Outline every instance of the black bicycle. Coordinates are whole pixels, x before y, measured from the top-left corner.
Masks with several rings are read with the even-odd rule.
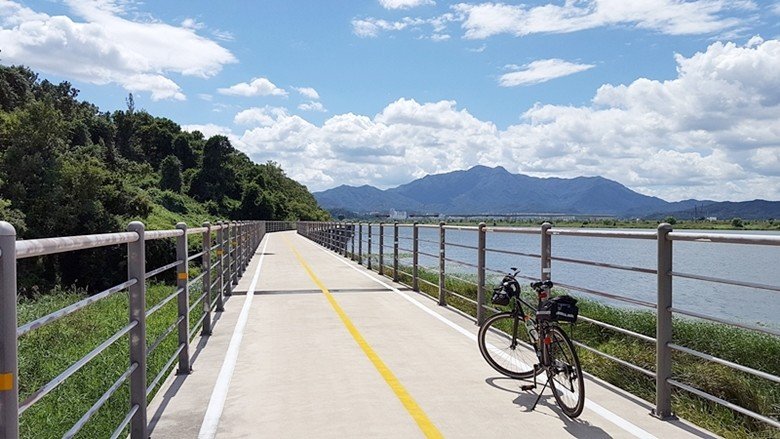
[[[573,344],[558,322],[576,322],[578,311],[575,299],[568,295],[549,297],[554,282],[548,280],[532,283],[531,287],[536,292],[538,303],[535,308],[522,298],[520,285],[516,278],[519,272],[514,266],[494,290],[492,301],[495,305],[510,306],[512,310],[498,313],[490,317],[481,325],[478,335],[478,343],[481,354],[492,367],[502,374],[515,379],[533,379],[533,384],[521,386],[521,390],[531,390],[537,388],[537,376],[546,371],[546,380],[531,410],[535,408],[548,384],[557,403],[566,415],[572,418],[579,416],[584,408],[585,394],[583,377],[580,362]],[[535,317],[525,313],[523,306],[535,311]]]

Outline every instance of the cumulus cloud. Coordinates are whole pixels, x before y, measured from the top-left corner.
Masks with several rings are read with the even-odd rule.
[[[298,106],[298,110],[299,109],[303,111],[328,112],[324,106],[321,102],[310,101],[310,102],[303,103]]]
[[[0,40],[3,62],[24,64],[41,71],[96,84],[117,84],[130,91],[150,92],[153,100],[168,99],[183,100],[185,96],[180,87],[167,74],[173,73],[204,78],[209,78],[219,73],[224,65],[238,61],[232,53],[217,43],[196,33],[198,25],[194,20],[186,20],[178,26],[155,21],[140,21],[126,18],[125,4],[108,0],[93,2],[66,0],[66,4],[77,19],[62,15],[53,16],[38,12],[13,1],[0,2]]]
[[[734,31],[744,24],[744,20],[733,16],[734,12],[757,10],[757,5],[751,0],[698,0],[682,1],[678,0],[638,1],[610,0],[569,0],[562,4],[548,3],[535,6],[487,2],[479,3],[461,3],[451,6],[452,12],[429,19],[407,17],[402,20],[389,22],[382,19],[366,18],[353,20],[353,32],[360,37],[376,37],[380,32],[402,30],[439,22],[441,27],[451,22],[460,22],[466,39],[482,39],[501,34],[520,36],[543,33],[567,33],[609,26],[625,26],[648,30],[668,35],[691,35],[710,34]],[[438,29],[435,33],[444,34],[442,29]]]
[[[317,100],[320,98],[318,93],[314,88],[310,87],[293,87],[294,91],[295,90],[301,95],[305,97],[313,100]]]
[[[219,88],[217,92],[226,95],[252,97],[253,96],[287,96],[288,93],[285,90],[278,87],[265,77],[257,77],[248,82],[238,83],[227,88]]]
[[[503,87],[511,87],[536,84],[577,73],[593,68],[595,65],[587,64],[578,64],[559,59],[545,59],[543,60],[537,60],[523,66],[510,66],[514,71],[502,75],[499,79],[499,85]]]
[[[501,165],[512,171],[538,176],[571,177],[581,175],[603,175],[639,191],[671,200],[691,198],[743,200],[757,198],[780,199],[780,78],[780,41],[754,39],[748,46],[717,42],[689,57],[677,55],[678,77],[664,81],[640,78],[626,85],[605,84],[597,90],[588,106],[536,105],[524,112],[519,122],[501,130],[493,122],[481,120],[453,101],[423,103],[410,99],[397,99],[376,115],[336,114],[317,126],[296,115],[279,115],[271,124],[254,127],[238,135],[240,148],[258,162],[274,160],[282,164],[290,175],[317,191],[340,184],[394,186],[431,173],[445,172],[481,164],[490,166]]]
[[[379,0],[379,4],[386,9],[406,9],[420,6],[425,5],[435,5],[435,2],[432,0]]]
[[[267,126],[273,125],[279,118],[286,117],[289,115],[287,109],[282,107],[276,107],[266,106],[264,107],[253,107],[242,111],[236,114],[234,118],[234,123],[238,125]]]

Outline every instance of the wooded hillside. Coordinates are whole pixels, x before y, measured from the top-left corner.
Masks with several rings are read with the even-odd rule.
[[[205,220],[226,219],[322,220],[329,217],[304,186],[289,178],[276,163],[255,164],[244,154],[235,149],[225,136],[216,136],[206,139],[201,132],[186,132],[174,121],[136,109],[131,94],[127,99],[125,111],[103,112],[95,105],[78,99],[78,91],[68,82],[56,84],[40,79],[34,71],[22,66],[0,66],[0,218],[13,224],[22,239],[122,231],[130,220],[142,220],[150,228],[172,228],[178,220],[199,226]],[[84,256],[61,259],[58,264],[74,265],[70,270],[58,270],[65,284],[76,281],[84,271]]]

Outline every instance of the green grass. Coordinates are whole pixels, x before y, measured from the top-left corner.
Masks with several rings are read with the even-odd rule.
[[[723,325],[690,319],[675,319],[673,323],[674,343],[775,375],[780,375],[780,338]],[[673,352],[673,378],[755,412],[777,419],[780,414],[780,385],[715,363],[705,361],[681,352]],[[780,438],[780,431],[744,415],[681,390],[673,388],[673,411],[679,416],[726,438]],[[573,328],[573,338],[582,343],[651,371],[655,371],[655,345],[581,320]],[[579,347],[578,354],[586,371],[653,404],[655,397],[655,383],[654,379]],[[656,321],[654,312],[620,308],[589,300],[579,296],[580,315],[649,336],[654,337]],[[476,277],[472,275],[455,274],[459,279],[447,276],[444,288],[476,301]],[[419,268],[419,291],[437,299],[439,276],[437,271]],[[451,294],[447,294],[447,304],[472,316],[476,316],[476,305]],[[399,266],[399,280],[408,285],[412,284],[411,266]],[[523,294],[530,299],[536,295],[529,290],[524,290]],[[376,270],[376,255],[372,255],[372,268]],[[392,267],[385,269],[385,274],[392,277]],[[497,283],[497,279],[488,279],[488,286]],[[491,293],[489,289],[486,293],[489,302]]]
[[[28,333],[19,339],[19,369],[20,397],[22,401],[127,324],[129,317],[127,292],[120,292],[57,321]],[[129,366],[127,335],[117,341],[53,391],[36,403],[21,416],[20,423],[21,437],[30,439],[59,438],[88,410]],[[89,438],[108,437],[122,420],[129,409],[129,389],[127,381],[87,423],[77,437]],[[21,301],[18,305],[19,325],[31,321],[86,297],[83,291],[58,289],[40,297]],[[177,302],[175,298],[147,319],[147,348],[177,319]],[[177,348],[177,331],[174,330],[148,358],[147,381],[148,386]],[[176,290],[173,286],[152,282],[147,289],[147,310]],[[190,326],[202,316],[202,306],[197,306],[190,312]],[[196,300],[202,291],[198,285],[191,287],[191,301]],[[158,389],[159,384],[149,396],[150,401]]]

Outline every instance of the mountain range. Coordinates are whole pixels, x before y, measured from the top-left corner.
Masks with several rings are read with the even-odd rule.
[[[672,202],[638,193],[617,182],[602,177],[540,178],[511,173],[502,167],[475,166],[470,169],[426,176],[403,185],[383,190],[367,185],[357,187],[344,185],[313,194],[320,206],[331,211],[339,210],[359,213],[399,211],[421,214],[489,214],[534,213],[588,215],[602,215],[650,218],[670,215],[681,218],[706,217],[758,219],[763,218],[780,218],[780,202],[760,200],[741,202],[717,202],[709,200],[689,200]]]

